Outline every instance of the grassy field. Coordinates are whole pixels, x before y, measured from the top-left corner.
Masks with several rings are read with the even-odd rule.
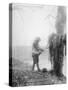
[[[21,63],[20,61],[16,60],[13,59],[13,63],[12,74],[12,86],[18,86],[16,87],[21,86],[28,86],[41,85],[45,85],[58,84],[65,84],[66,82],[66,77],[63,76],[59,78],[53,74],[52,76],[51,73],[47,71],[48,72],[42,72],[42,69],[40,72],[36,71],[31,71],[31,66],[27,65],[29,64]]]
[[[61,77],[61,79],[59,79],[54,75],[52,75],[49,73],[48,72],[44,73],[36,71],[32,72],[33,71],[23,71],[17,70],[13,70],[12,79],[12,85],[15,86],[27,86],[40,85],[45,85],[58,84],[62,84],[66,83],[66,78],[65,77]]]

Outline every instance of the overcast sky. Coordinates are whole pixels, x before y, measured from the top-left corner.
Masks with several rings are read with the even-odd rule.
[[[46,46],[47,45],[48,37],[51,33],[56,33],[55,24],[55,18],[57,14],[57,7],[55,6],[37,5],[33,5],[23,4],[13,4],[13,9],[12,14],[13,12],[12,17],[13,17],[12,20],[13,21],[12,24],[12,40],[13,46],[31,46],[34,39],[39,36],[40,38],[41,36],[41,44],[42,46]]]

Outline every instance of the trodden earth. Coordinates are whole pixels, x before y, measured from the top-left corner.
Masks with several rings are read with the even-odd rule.
[[[48,72],[36,71],[28,71],[16,70],[14,69],[12,73],[12,86],[18,86],[16,87],[21,86],[28,86],[41,85],[46,85],[59,84],[65,84],[66,82],[66,78],[67,77],[63,76],[59,78],[54,74],[52,75],[50,72],[46,71]]]

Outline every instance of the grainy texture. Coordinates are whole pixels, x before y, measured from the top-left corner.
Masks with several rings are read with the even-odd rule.
[[[42,73],[44,72],[33,71],[35,72],[29,71],[25,71],[13,70],[13,74],[12,72],[13,78],[12,80],[13,86],[27,86],[31,85],[29,86],[38,85],[45,85],[58,84],[65,84],[66,82],[66,77],[62,76],[64,77],[59,78],[54,75],[52,75],[48,72]]]

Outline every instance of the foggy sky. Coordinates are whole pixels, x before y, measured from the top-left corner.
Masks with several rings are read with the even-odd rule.
[[[37,5],[25,5],[13,4],[13,10],[12,8],[13,12],[12,10],[13,15],[12,22],[13,20],[12,24],[13,22],[12,27],[12,42],[13,46],[28,46],[32,45],[33,40],[38,36],[42,37],[41,38],[41,45],[46,46],[48,40],[48,36],[52,33],[56,33],[55,24],[55,20],[57,20],[53,17],[56,17],[57,13],[57,7],[55,6]]]

